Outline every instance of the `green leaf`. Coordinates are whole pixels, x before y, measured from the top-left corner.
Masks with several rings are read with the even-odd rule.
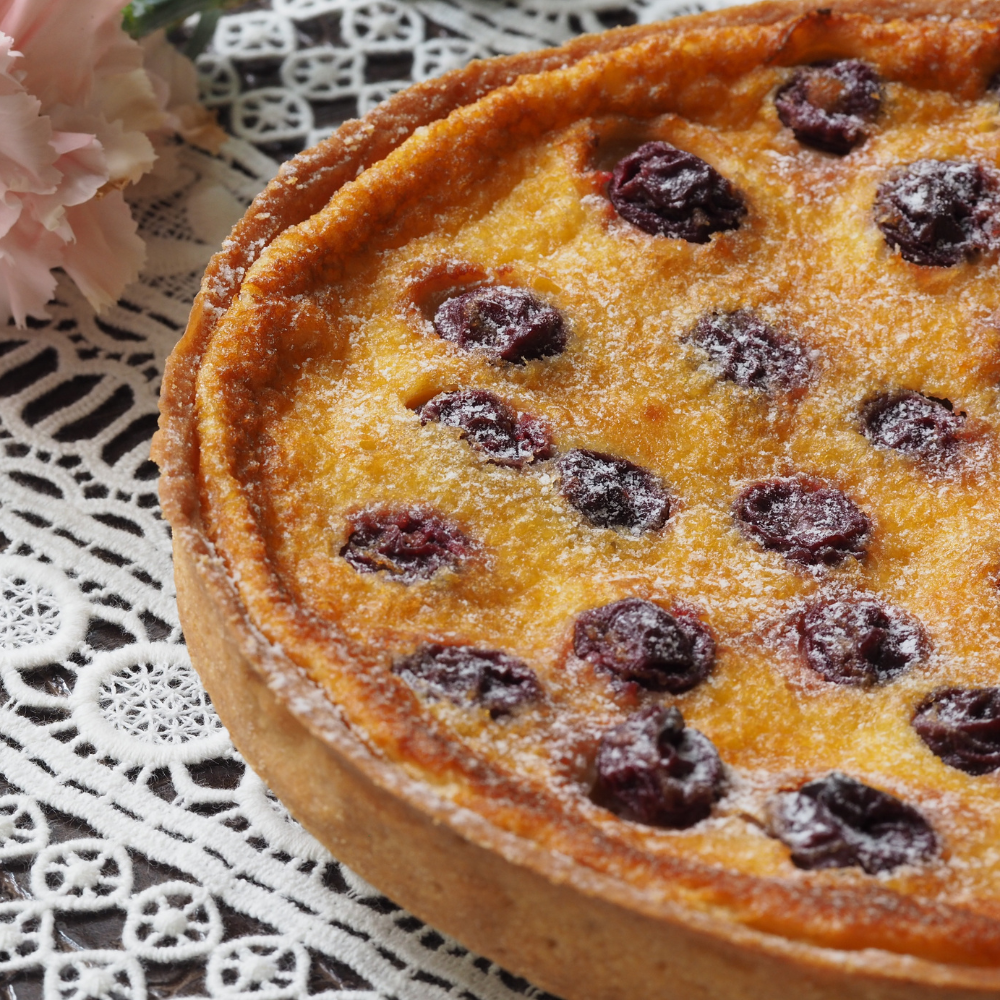
[[[217,24],[222,14],[222,9],[204,11],[199,18],[198,22],[184,48],[184,55],[193,61],[205,49],[212,38]]]
[[[214,14],[216,18],[212,19],[212,28],[219,12],[226,8],[236,6],[240,0],[131,0],[123,13],[123,27],[132,36],[138,38],[161,28],[168,28],[194,14],[203,14],[200,20],[205,21],[205,14]],[[206,38],[202,46],[208,42]]]

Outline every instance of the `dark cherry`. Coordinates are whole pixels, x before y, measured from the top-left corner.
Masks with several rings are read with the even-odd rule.
[[[707,677],[714,663],[715,643],[710,631],[695,616],[681,612],[669,613],[654,603],[640,598],[628,598],[584,612],[577,618],[574,628],[574,651],[577,656],[609,671],[622,680],[633,681],[650,690],[679,694],[693,688]]]
[[[879,76],[872,66],[860,60],[840,60],[799,67],[790,80],[775,93],[775,104],[781,123],[790,128],[800,143],[838,155],[846,155],[867,138],[867,127],[878,115],[882,98]]]
[[[455,565],[472,553],[472,543],[457,526],[425,508],[413,507],[385,507],[361,511],[349,517],[350,534],[339,554],[357,571],[365,573],[384,571],[393,579],[407,584],[429,579],[441,568]]]
[[[649,471],[627,460],[585,449],[574,449],[562,456],[558,463],[561,479],[561,490],[566,499],[594,525],[603,528],[619,528],[635,532],[652,531],[662,527],[670,514],[670,501],[660,481]]]
[[[707,243],[714,232],[738,229],[746,212],[744,198],[735,186],[705,161],[662,141],[647,142],[616,164],[608,190],[609,199],[620,216],[646,233],[681,239],[698,244]]]
[[[1000,687],[966,689],[954,687],[938,689],[926,696],[915,709],[912,719],[913,728],[928,747],[947,764],[972,775],[980,775],[1000,769]]]
[[[600,741],[596,760],[597,780],[593,794],[594,802],[627,819],[651,825],[675,828],[690,827],[708,816],[721,791],[723,768],[715,747],[701,732],[685,727],[681,713],[674,707],[650,706],[630,716],[621,724],[605,732]]]
[[[534,671],[518,658],[500,651],[472,647],[472,646],[423,645],[411,655],[397,661],[391,669],[416,690],[431,698],[443,697],[457,704],[473,704],[486,708],[494,719],[509,714],[523,704],[539,700],[542,690]]]
[[[560,353],[566,346],[567,330],[561,313],[524,288],[504,286],[481,286],[447,299],[436,311],[433,321],[434,328],[440,336],[465,350],[480,351],[492,359],[519,363]]]
[[[751,311],[742,309],[730,313],[716,312],[701,317],[688,338],[706,352],[722,378],[743,387],[772,391],[798,387],[805,383],[809,373],[808,357],[802,345],[796,340],[770,326]]]
[[[497,396],[485,390],[468,389],[436,395],[419,410],[421,422],[437,421],[445,425],[462,429],[462,435],[474,449],[484,454],[491,463],[519,468],[538,459],[550,457],[552,453],[552,442],[548,429],[538,420],[528,414],[518,412]]]
[[[812,479],[793,478],[770,480],[753,484],[739,494],[734,505],[734,515],[742,531],[768,549],[783,553],[788,559],[808,565],[822,564],[835,565],[848,556],[863,558],[871,525],[866,515],[840,490]]]
[[[878,190],[874,207],[875,220],[889,246],[899,249],[904,260],[922,266],[952,266],[980,251],[996,247],[1000,234],[1000,174],[984,165],[966,161],[941,161],[924,159],[893,169]]]
[[[955,412],[950,401],[927,396],[911,390],[900,390],[895,392],[882,394],[866,402],[861,409],[861,424],[864,435],[874,444],[924,458],[942,458],[956,446],[965,421],[965,414]]]
[[[792,792],[778,794],[769,803],[769,833],[791,848],[791,859],[796,866],[806,870],[859,866],[869,874],[890,870],[907,863],[913,864],[927,860],[937,852],[937,840],[933,831],[920,812],[893,796],[838,772],[833,772]]]
[[[811,604],[797,620],[800,649],[809,667],[828,681],[842,685],[871,686],[890,681],[926,655],[926,637],[919,623],[904,612],[874,599],[857,597]]]

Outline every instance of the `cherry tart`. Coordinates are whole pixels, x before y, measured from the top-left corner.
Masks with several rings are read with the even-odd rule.
[[[1000,304],[1000,3],[765,4],[581,39],[565,49],[479,64],[407,93],[284,168],[215,260],[167,375],[156,453],[174,538],[179,602],[192,657],[238,746],[309,829],[384,892],[469,945],[569,999],[1000,996]]]

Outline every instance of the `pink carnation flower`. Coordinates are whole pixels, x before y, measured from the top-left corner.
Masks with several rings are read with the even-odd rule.
[[[148,134],[178,127],[162,77],[155,75],[156,85],[143,65],[143,49],[120,28],[124,0],[0,0],[0,324],[12,317],[21,326],[28,316],[43,318],[57,283],[51,269],[62,267],[97,310],[116,301],[126,284],[137,277],[146,253],[121,190],[151,169],[157,156]]]

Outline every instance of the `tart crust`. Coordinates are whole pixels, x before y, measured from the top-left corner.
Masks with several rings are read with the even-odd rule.
[[[587,863],[587,847],[571,837],[566,852],[542,845],[530,834],[553,806],[483,777],[459,751],[398,723],[406,709],[376,684],[362,692],[383,732],[359,736],[324,690],[307,677],[302,667],[326,656],[346,664],[359,655],[302,616],[269,576],[269,555],[216,446],[213,427],[197,404],[197,374],[207,350],[224,353],[229,329],[272,331],[289,317],[289,295],[308,273],[309,239],[323,225],[326,237],[338,227],[328,216],[279,241],[282,256],[265,251],[286,228],[307,221],[343,184],[388,155],[416,130],[524,75],[575,65],[581,60],[647,41],[654,52],[702,38],[706,29],[778,24],[784,44],[818,16],[834,31],[850,23],[835,16],[858,10],[875,19],[935,17],[1000,18],[1000,3],[838,3],[832,19],[801,3],[771,3],[580,39],[561,49],[489,61],[410,89],[286,166],[256,202],[209,267],[187,331],[167,366],[154,456],[162,467],[161,500],[173,530],[178,598],[189,649],[214,703],[242,753],[299,819],[345,863],[417,915],[520,974],[571,1000],[684,996],[755,998],[786,996],[900,998],[1000,995],[1000,922],[953,908],[922,903],[867,883],[840,891],[815,884],[791,893],[680,861],[659,876],[675,882],[676,892],[651,892]],[[428,761],[437,775],[456,773],[479,790],[463,802],[447,798],[405,761]],[[282,642],[268,642],[261,629],[275,636],[271,606],[286,614]],[[360,208],[338,233],[345,246],[350,227],[369,224]],[[399,764],[370,748],[393,744]],[[811,940],[795,930],[803,923],[814,929]],[[247,270],[263,254],[264,259],[246,284]],[[492,797],[505,803],[492,811],[482,805]],[[260,569],[257,581],[245,576],[251,564]],[[977,29],[997,35],[995,23]],[[775,46],[773,31],[761,44]],[[348,703],[359,694],[343,689]]]

